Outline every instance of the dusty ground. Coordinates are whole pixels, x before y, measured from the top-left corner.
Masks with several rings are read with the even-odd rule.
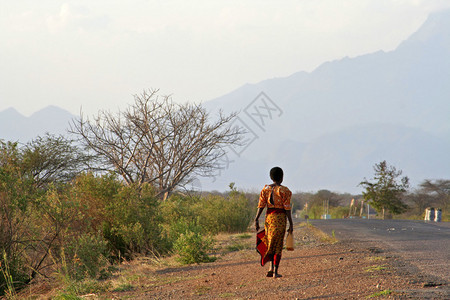
[[[87,294],[81,297],[92,299],[250,299],[364,299],[372,297],[378,299],[450,299],[448,285],[417,273],[398,258],[373,245],[337,242],[311,227],[296,225],[294,233],[296,240],[296,250],[289,252],[284,250],[280,268],[281,278],[276,279],[265,277],[268,266],[262,267],[258,264],[258,255],[254,249],[254,237],[253,233],[218,237],[217,249],[219,253],[217,262],[186,266],[182,266],[169,259],[158,261],[146,258],[142,258],[121,266],[115,277],[104,283],[107,288],[102,291]],[[56,295],[54,290],[39,293],[36,287],[33,298],[50,298]]]

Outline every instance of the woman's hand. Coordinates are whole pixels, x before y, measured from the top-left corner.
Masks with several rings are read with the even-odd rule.
[[[264,209],[265,208],[258,208],[256,216],[254,220],[255,220],[255,227],[256,231],[259,231],[260,227],[259,225],[259,221],[258,221],[260,216],[262,213]]]
[[[292,234],[293,232],[293,227],[294,226],[290,225],[287,231],[288,232]]]

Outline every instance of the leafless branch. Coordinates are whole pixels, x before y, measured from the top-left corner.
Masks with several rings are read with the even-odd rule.
[[[72,121],[71,132],[79,136],[81,142],[98,156],[103,159],[103,163],[120,175],[127,184],[136,184],[140,186],[145,183],[149,183],[155,186],[159,191],[158,195],[165,198],[176,188],[190,182],[195,175],[204,176],[212,176],[218,167],[217,160],[226,155],[225,146],[239,144],[243,131],[239,128],[230,126],[236,115],[235,113],[226,116],[221,113],[217,119],[211,122],[208,113],[200,104],[176,104],[167,96],[158,96],[158,90],[149,90],[134,96],[134,103],[125,111],[115,115],[110,112],[101,111],[92,121],[81,114],[80,120]]]

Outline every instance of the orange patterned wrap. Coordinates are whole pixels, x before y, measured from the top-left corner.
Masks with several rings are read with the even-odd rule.
[[[260,194],[258,208],[263,208],[267,206],[267,208],[277,208],[281,209],[290,210],[291,206],[290,202],[292,193],[287,187],[283,186],[277,186],[265,185]],[[273,195],[274,205],[270,204],[269,201],[272,190],[273,190]]]

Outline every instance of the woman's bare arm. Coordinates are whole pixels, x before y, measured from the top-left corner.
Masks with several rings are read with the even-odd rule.
[[[293,223],[292,219],[291,210],[286,210],[286,214],[289,222],[289,225],[288,232],[292,233],[293,231]]]
[[[259,223],[259,218],[262,213],[264,209],[265,208],[258,208],[257,213],[255,219],[255,227],[256,231],[259,231],[260,228]]]

